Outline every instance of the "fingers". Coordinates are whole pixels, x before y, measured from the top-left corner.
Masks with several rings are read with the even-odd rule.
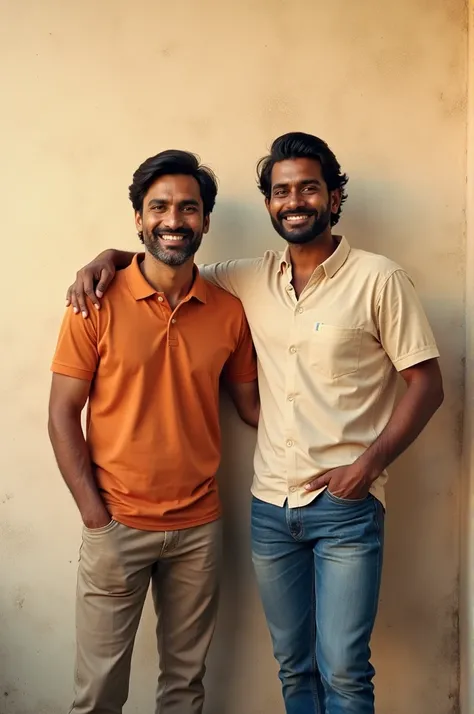
[[[72,305],[75,314],[81,313],[84,319],[88,318],[89,312],[87,297],[96,309],[100,309],[100,300],[101,294],[97,295],[94,286],[96,278],[92,269],[84,268],[77,273],[75,282],[68,288],[66,296],[66,306]],[[109,277],[105,282],[106,287],[113,277]],[[102,277],[103,273],[108,271],[101,271],[101,280],[103,283]]]
[[[76,280],[69,288],[67,294],[67,299],[72,306],[75,314],[81,313],[83,318],[87,318],[89,313],[86,298],[86,294],[92,293],[95,299],[92,279],[87,276],[83,271],[79,271],[76,275]]]
[[[104,266],[104,260],[99,263],[97,259],[77,272],[75,281],[68,289],[66,295],[66,306],[72,305],[75,314],[81,313],[84,319],[88,317],[89,311],[87,297],[96,309],[100,309],[100,301],[115,276],[115,266],[110,262]],[[98,286],[94,287],[98,277]]]
[[[330,476],[327,474],[325,474],[316,478],[304,485],[304,489],[308,492],[312,492],[324,488],[328,484],[330,480]]]
[[[76,296],[75,282],[73,285],[69,286],[66,296],[66,307],[72,306],[74,313],[77,314],[81,311],[80,310],[77,294]]]
[[[81,313],[83,318],[88,318],[88,309],[87,305],[84,290],[82,285],[80,288],[76,288],[76,297],[78,305],[79,310]]]
[[[107,268],[103,268],[101,271],[99,281],[95,291],[96,298],[102,298],[114,276],[114,272]],[[100,307],[100,303],[97,302],[96,307]]]
[[[94,278],[93,274],[89,271],[84,271],[82,282],[82,294],[84,298],[84,302],[86,305],[86,311],[87,309],[87,305],[84,296],[87,296],[92,303],[96,309],[100,309],[100,303],[94,289]],[[78,282],[76,280],[76,285]]]

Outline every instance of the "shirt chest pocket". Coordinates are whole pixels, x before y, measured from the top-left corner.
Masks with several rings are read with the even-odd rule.
[[[349,328],[332,325],[325,323],[317,323],[313,329],[310,345],[310,358],[311,364],[317,372],[331,379],[335,379],[356,372],[359,367],[360,352],[363,333],[363,328]]]

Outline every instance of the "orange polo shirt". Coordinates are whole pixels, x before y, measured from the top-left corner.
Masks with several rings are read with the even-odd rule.
[[[91,381],[87,420],[87,441],[99,489],[112,518],[128,526],[146,530],[172,530],[203,524],[219,518],[220,508],[215,477],[220,459],[219,384],[221,374],[234,383],[256,380],[256,365],[252,341],[241,303],[228,293],[202,279],[197,270],[192,288],[187,296],[173,311],[162,293],[155,291],[144,278],[136,256],[131,265],[119,273],[103,299],[101,310],[89,309],[89,319],[84,320],[69,308],[64,318],[52,367],[54,373]]]

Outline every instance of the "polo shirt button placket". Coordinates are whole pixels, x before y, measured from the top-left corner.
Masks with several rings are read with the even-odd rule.
[[[176,328],[177,318],[175,317],[170,317],[168,325],[168,341],[169,345],[178,345],[177,332],[177,326]]]

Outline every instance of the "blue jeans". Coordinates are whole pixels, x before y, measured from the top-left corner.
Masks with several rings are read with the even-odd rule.
[[[353,501],[338,498],[325,491],[307,506],[292,509],[271,505],[254,497],[252,501],[252,542],[253,560],[262,601],[273,644],[274,654],[280,666],[280,677],[287,714],[374,714],[373,678],[374,670],[370,662],[370,640],[377,609],[382,565],[384,509],[371,494],[366,499]]]

